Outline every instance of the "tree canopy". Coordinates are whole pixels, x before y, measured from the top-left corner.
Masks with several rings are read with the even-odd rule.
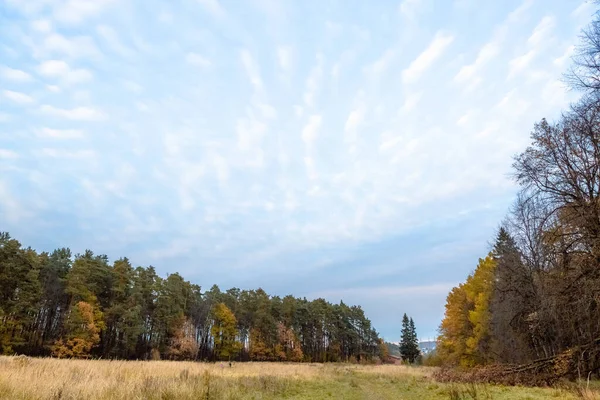
[[[304,298],[270,296],[263,289],[251,290],[230,289],[224,292],[216,285],[205,291],[176,273],[160,278],[153,267],[133,267],[126,257],[110,263],[107,257],[88,250],[75,256],[65,247],[49,253],[38,253],[30,248],[24,248],[7,233],[0,233],[0,352],[7,354],[46,355],[82,358],[95,357],[133,359],[164,358],[178,360],[254,360],[322,362],[375,359],[381,352],[379,336],[360,307],[329,303],[323,299],[308,300]]]

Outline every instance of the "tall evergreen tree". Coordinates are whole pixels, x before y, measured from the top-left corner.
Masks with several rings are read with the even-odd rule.
[[[414,322],[412,319],[408,317],[406,313],[404,313],[402,321],[402,325],[400,347],[400,351],[402,358],[410,363],[414,363],[420,353]]]

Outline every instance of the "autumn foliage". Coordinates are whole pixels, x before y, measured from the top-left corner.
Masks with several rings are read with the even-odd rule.
[[[308,300],[304,298],[270,296],[263,289],[252,290],[230,289],[222,292],[216,285],[204,291],[175,272],[162,279],[152,267],[133,267],[126,257],[109,264],[108,257],[88,251],[74,257],[68,249],[58,249],[51,253],[39,253],[24,247],[6,233],[0,233],[0,351],[5,354],[48,355],[63,358],[80,358],[197,360],[312,361],[316,362],[359,360],[374,360],[378,355],[379,337],[361,308],[344,304],[332,304],[322,299]]]

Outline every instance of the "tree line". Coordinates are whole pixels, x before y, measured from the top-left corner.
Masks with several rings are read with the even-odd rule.
[[[534,125],[531,135],[532,144],[514,158],[513,176],[520,189],[516,199],[494,240],[493,248],[464,283],[453,289],[447,297],[445,316],[440,327],[438,353],[444,363],[466,366],[493,364],[523,364],[554,357],[577,348],[592,348],[578,361],[581,371],[597,371],[600,366],[598,347],[588,345],[600,342],[600,65],[600,16],[596,14],[594,21],[584,32],[566,80],[572,88],[582,92],[582,97],[554,122],[543,119]]]
[[[110,263],[105,255],[96,255],[90,250],[74,256],[68,248],[39,253],[30,248],[25,248],[7,233],[0,233],[0,350],[5,354],[86,358],[93,357],[129,359],[299,361],[323,362],[334,361],[369,361],[380,355],[383,343],[360,306],[349,306],[343,303],[332,304],[322,299],[309,301],[305,298],[270,296],[263,290],[241,290],[236,287],[223,292],[215,285],[205,292],[197,285],[185,280],[176,272],[162,279],[152,266],[134,268],[126,257]]]

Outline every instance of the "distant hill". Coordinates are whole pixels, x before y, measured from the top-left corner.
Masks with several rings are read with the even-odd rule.
[[[422,354],[427,354],[435,350],[436,348],[436,341],[421,341],[423,342],[419,342],[419,347],[421,351]]]

